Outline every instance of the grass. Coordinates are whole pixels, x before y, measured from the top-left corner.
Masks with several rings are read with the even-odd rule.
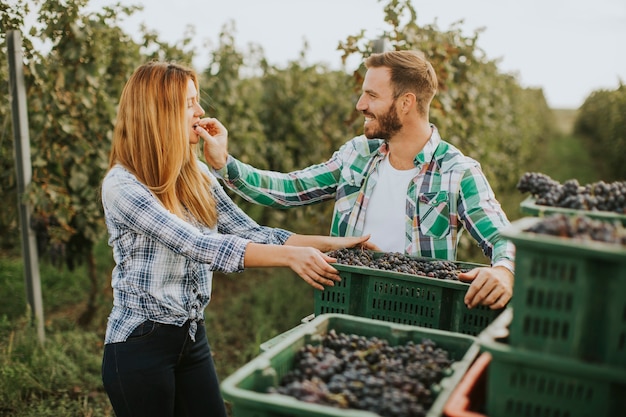
[[[28,315],[18,320],[9,320],[5,315],[0,322],[0,330],[2,337],[0,349],[0,416],[113,416],[108,400],[104,394],[99,377],[100,361],[99,356],[102,349],[102,340],[96,333],[78,329],[68,323],[61,326],[47,326],[47,339],[43,346],[39,344],[29,317]]]
[[[100,376],[100,365],[105,315],[104,311],[109,308],[110,302],[102,293],[99,298],[100,313],[89,327],[80,327],[75,323],[85,309],[90,285],[84,264],[71,271],[66,267],[55,267],[44,261],[40,262],[40,275],[43,301],[46,338],[44,344],[39,343],[36,330],[27,304],[23,265],[21,259],[13,257],[1,257],[0,265],[0,416],[13,417],[40,416],[113,416],[112,410],[102,387]],[[103,289],[108,285],[112,265],[111,254],[103,242],[96,249],[97,262]]]
[[[96,248],[100,288],[97,300],[97,312],[92,323],[85,327],[77,326],[77,319],[85,309],[90,285],[85,267],[81,266],[72,271],[41,263],[41,275],[46,335],[45,345],[40,345],[26,304],[22,263],[20,258],[0,257],[0,417],[95,416],[113,416],[112,411],[100,380],[100,366],[106,317],[112,305],[110,285],[112,262],[110,248],[102,241]],[[205,312],[207,333],[214,355],[218,375],[223,379],[257,355],[261,343],[297,325],[302,318],[313,312],[313,290],[290,271],[277,269],[262,269],[227,275],[215,273],[212,300]],[[536,165],[528,170],[540,171],[560,181],[575,177],[582,183],[598,180],[596,172],[580,141],[570,133],[575,111],[558,110],[556,116],[561,135],[547,143],[547,151],[537,157]],[[499,196],[505,209],[514,219],[518,216],[516,208],[524,197],[517,192],[507,196]]]

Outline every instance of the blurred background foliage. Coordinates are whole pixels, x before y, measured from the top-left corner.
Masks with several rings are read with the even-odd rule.
[[[575,122],[575,133],[585,138],[585,144],[594,160],[599,161],[600,176],[608,181],[624,180],[626,176],[626,166],[624,159],[626,152],[626,86],[622,82],[616,90],[602,90],[594,91],[585,101],[579,111],[579,115]]]

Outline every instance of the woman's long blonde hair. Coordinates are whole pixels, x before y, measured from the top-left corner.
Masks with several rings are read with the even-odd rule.
[[[186,210],[198,221],[211,228],[217,224],[217,211],[215,201],[210,189],[210,179],[200,168],[197,162],[195,146],[189,143],[189,128],[185,114],[187,103],[187,85],[191,78],[199,92],[196,72],[178,64],[154,61],[144,64],[137,68],[126,84],[121,95],[110,157],[109,168],[117,164],[123,165],[148,187],[167,209],[181,218],[189,220]]]

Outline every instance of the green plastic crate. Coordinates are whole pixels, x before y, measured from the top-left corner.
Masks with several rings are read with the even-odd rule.
[[[520,212],[523,214],[533,216],[540,217],[552,214],[581,215],[600,220],[613,221],[617,221],[626,226],[626,215],[614,212],[593,210],[595,211],[570,209],[536,204],[536,199],[533,197],[528,197],[520,203]]]
[[[542,220],[538,218],[525,217],[512,223],[502,234],[516,245],[516,277],[514,287],[514,296],[511,303],[515,315],[510,327],[511,345],[536,351],[563,355],[595,363],[603,363],[626,367],[626,250],[623,246],[589,241],[584,242],[571,239],[525,232],[527,228]]]
[[[291,332],[278,342],[226,378],[221,385],[223,397],[232,404],[233,417],[375,417],[374,413],[353,409],[341,409],[329,406],[307,403],[288,396],[266,393],[268,388],[278,386],[280,380],[293,366],[294,356],[299,349],[308,343],[319,344],[324,336],[332,329],[339,333],[355,334],[368,337],[377,337],[387,340],[393,346],[407,343],[408,341],[421,342],[425,338],[431,339],[441,348],[447,350],[454,361],[450,374],[441,381],[438,387],[432,387],[439,392],[427,415],[429,417],[437,417],[441,415],[444,406],[452,392],[479,353],[479,347],[476,337],[433,329],[428,329],[339,314],[325,314],[316,317],[310,322],[297,326],[297,331]]]
[[[501,311],[482,306],[468,309],[463,301],[470,284],[464,282],[440,279],[350,265],[336,263],[332,265],[340,272],[342,280],[331,287],[314,291],[314,314],[339,313],[398,323],[456,332],[464,334],[476,335],[492,322]],[[459,268],[485,267],[485,265],[472,263],[454,262]]]
[[[575,417],[615,417],[624,415],[626,408],[626,373],[623,369],[591,364],[582,361],[550,354],[535,352],[523,349],[517,349],[507,344],[481,339],[481,349],[492,355],[487,372],[486,407],[486,415],[490,417],[542,417],[546,416]]]

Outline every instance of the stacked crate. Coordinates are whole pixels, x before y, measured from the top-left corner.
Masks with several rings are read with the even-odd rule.
[[[516,245],[516,275],[513,299],[510,304],[512,315],[508,329],[510,334],[505,344],[489,336],[481,335],[481,344],[491,357],[488,369],[485,413],[491,417],[612,417],[626,414],[626,246],[531,233],[526,231],[533,224],[542,221],[542,217],[526,217],[515,222],[503,234]],[[570,211],[572,215],[585,214]]]
[[[427,417],[440,417],[451,393],[477,357],[479,348],[476,336],[494,321],[503,310],[492,310],[484,306],[468,309],[463,301],[470,284],[456,280],[442,279],[359,266],[340,264],[332,264],[341,274],[342,281],[322,291],[315,291],[314,302],[315,310],[313,314],[304,318],[293,328],[261,344],[260,355],[230,376],[221,384],[224,397],[232,403],[234,417],[255,417],[374,416],[368,411],[342,409],[307,403],[280,395],[266,393],[268,388],[277,385],[283,375],[292,367],[296,349],[306,343],[315,342],[330,329],[393,340],[420,340],[425,337],[432,339],[444,348],[453,352],[456,362],[450,376],[437,387],[433,387],[438,393],[437,400],[427,413]],[[458,262],[454,262],[459,269],[470,269],[486,265]],[[372,257],[381,256],[380,252],[369,251]],[[439,261],[435,259],[418,258],[423,261]]]

